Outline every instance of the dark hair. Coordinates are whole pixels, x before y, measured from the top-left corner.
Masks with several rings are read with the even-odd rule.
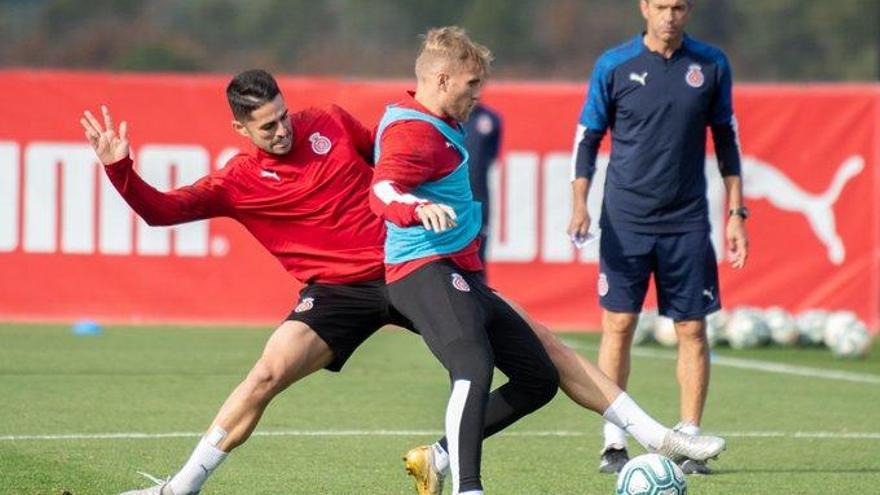
[[[231,80],[226,89],[227,99],[235,119],[241,121],[250,120],[253,111],[274,99],[280,92],[276,80],[269,72],[259,69],[252,69],[240,73]]]

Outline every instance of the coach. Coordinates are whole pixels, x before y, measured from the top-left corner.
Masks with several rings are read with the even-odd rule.
[[[730,262],[737,270],[745,265],[748,248],[745,226],[748,210],[743,206],[737,131],[732,106],[732,74],[724,52],[685,35],[684,28],[694,7],[694,0],[638,0],[647,30],[601,56],[593,69],[586,101],[580,117],[572,163],[573,211],[568,234],[584,238],[591,224],[586,204],[600,143],[607,129],[611,130],[612,146],[599,225],[601,230],[598,293],[603,312],[603,331],[598,360],[600,369],[625,389],[630,369],[630,344],[652,274],[655,279],[660,314],[674,319],[679,342],[677,376],[680,388],[680,431],[698,434],[709,383],[709,356],[704,317],[720,308],[716,257],[711,244],[705,178],[706,128],[711,127],[720,171],[727,191],[729,212],[726,230]],[[599,467],[602,472],[618,472],[628,458],[624,431],[606,422],[604,430],[605,442]],[[684,472],[707,474],[711,471],[705,464],[690,460],[681,461]]]

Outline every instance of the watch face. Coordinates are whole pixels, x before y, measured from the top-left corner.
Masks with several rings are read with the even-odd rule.
[[[742,208],[738,208],[730,210],[730,216],[735,216],[733,215],[739,216],[744,219],[748,218],[749,214],[749,211],[747,207],[740,207]]]

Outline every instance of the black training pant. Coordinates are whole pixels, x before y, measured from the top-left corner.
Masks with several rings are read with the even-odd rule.
[[[387,287],[393,305],[412,322],[432,352],[449,372],[452,390],[446,413],[446,431],[454,493],[481,490],[480,473],[482,439],[501,430],[550,401],[558,389],[558,374],[540,342],[526,321],[481,281],[477,274],[461,271],[447,260],[430,263]],[[509,378],[508,382],[489,394],[494,366]]]

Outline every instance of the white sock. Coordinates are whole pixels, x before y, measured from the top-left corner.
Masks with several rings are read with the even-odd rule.
[[[433,451],[434,466],[437,471],[442,473],[446,473],[449,469],[450,464],[449,457],[448,453],[442,447],[439,442],[435,442],[431,447]]]
[[[674,429],[682,433],[689,435],[695,436],[700,435],[701,431],[700,427],[690,422],[686,421],[683,421],[678,423]]]
[[[189,459],[183,467],[169,482],[169,486],[175,495],[187,495],[199,491],[207,479],[228,455],[216,447],[228,433],[215,425],[210,433],[202,438],[194,450]]]
[[[460,494],[458,495],[484,495],[484,492],[481,490],[473,490],[465,492],[460,492]]]
[[[603,433],[604,439],[603,452],[609,448],[620,449],[626,449],[628,443],[626,433],[625,431],[615,424],[606,420],[603,424]]]
[[[622,392],[612,403],[603,415],[605,419],[623,429],[645,448],[652,451],[660,448],[668,429],[656,421],[638,406],[627,393]]]

